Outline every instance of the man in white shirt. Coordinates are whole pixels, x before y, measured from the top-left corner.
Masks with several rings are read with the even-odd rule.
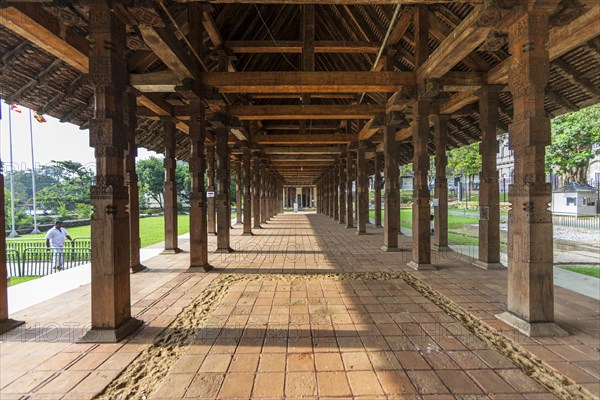
[[[48,249],[53,248],[53,262],[54,268],[59,270],[63,268],[63,260],[64,262],[63,249],[66,237],[69,241],[73,242],[73,239],[69,235],[66,229],[62,228],[62,221],[56,221],[55,226],[48,231],[45,238],[46,240],[46,246]]]

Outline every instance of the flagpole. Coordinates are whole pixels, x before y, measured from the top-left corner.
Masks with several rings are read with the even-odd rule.
[[[9,105],[9,143],[10,165],[10,186],[11,208],[11,232],[8,237],[11,238],[17,237],[19,236],[15,229],[15,216],[14,203],[13,180],[13,156],[12,133],[12,105]]]
[[[29,109],[29,117],[30,133],[31,155],[32,169],[31,167],[32,177],[32,182],[33,204],[33,213],[34,227],[30,234],[37,234],[41,233],[38,228],[37,221],[36,195],[36,170],[34,156],[33,131],[32,115],[32,111],[33,110]]]

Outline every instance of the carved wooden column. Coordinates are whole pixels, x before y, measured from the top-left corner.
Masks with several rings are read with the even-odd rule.
[[[230,159],[228,141],[228,136],[229,132],[227,127],[220,127],[215,130],[216,144],[216,148],[218,164],[217,169],[217,192],[216,196],[217,210],[217,247],[216,252],[221,253],[228,253],[233,251],[230,245],[231,208],[230,203]]]
[[[178,248],[177,199],[176,172],[177,163],[175,158],[176,142],[176,130],[175,123],[172,117],[165,117],[160,119],[162,120],[164,129],[164,144],[165,152],[164,165],[165,171],[164,194],[164,216],[165,248],[162,254],[175,254],[183,251]]]
[[[348,149],[344,148],[340,157],[338,170],[339,174],[339,205],[340,209],[339,214],[339,223],[345,225],[346,221],[347,212],[346,207],[347,207],[346,202],[347,198],[346,191],[346,180],[347,182],[346,173],[346,166],[347,150]]]
[[[330,217],[335,220],[335,211],[336,207],[335,205],[336,201],[335,196],[336,191],[335,190],[335,179],[334,172],[333,168],[331,168],[328,173],[329,177],[330,191]]]
[[[127,89],[124,96],[124,121],[127,126],[127,148],[124,167],[125,169],[125,184],[128,190],[128,207],[130,234],[130,268],[132,273],[138,272],[146,268],[140,261],[140,249],[141,245],[140,234],[139,197],[138,179],[135,165],[137,153],[137,146],[135,140],[137,125],[136,106],[136,96],[131,89]]]
[[[8,318],[9,314],[8,305],[8,291],[7,268],[6,243],[6,237],[5,230],[1,228],[0,233],[0,334],[7,332],[23,324],[23,321],[18,321]],[[5,204],[4,191],[0,196],[0,223],[3,228],[5,225]],[[4,188],[3,164],[0,159],[0,187]]]
[[[208,255],[208,240],[207,201],[204,176],[206,170],[205,147],[206,126],[205,117],[205,108],[200,99],[189,99],[189,106],[191,115],[189,136],[190,140],[190,161],[189,161],[191,180],[190,205],[190,266],[188,271],[195,272],[201,269],[206,272],[212,270],[213,266],[209,264]]]
[[[427,145],[430,137],[429,118],[430,95],[427,86],[428,82],[419,82],[419,88],[417,98],[412,104],[413,120],[413,163],[414,179],[412,225],[412,261],[407,265],[415,269],[435,269],[431,262],[431,242],[430,231],[431,227],[430,216],[430,197],[428,177],[429,163],[429,155]],[[427,59],[429,53],[428,36],[428,7],[424,5],[418,5],[414,15],[415,37],[415,64],[418,69]]]
[[[253,214],[254,218],[253,227],[255,229],[261,229],[260,221],[261,209],[261,202],[260,198],[261,194],[260,169],[260,158],[257,156],[253,156],[253,194],[252,198],[253,200]]]
[[[213,143],[206,146],[207,181],[208,185],[207,188],[207,192],[210,193],[207,198],[208,222],[208,233],[216,236],[216,203],[215,172],[215,147]]]
[[[486,269],[504,268],[500,261],[500,216],[499,193],[499,183],[496,159],[499,146],[496,135],[499,114],[498,110],[499,104],[499,92],[502,88],[495,86],[486,86],[479,92],[479,121],[482,134],[482,140],[480,144],[480,153],[482,157],[482,169],[480,176],[479,206],[480,210],[479,231],[479,252],[478,259],[473,265]]]
[[[399,217],[400,210],[399,193],[399,162],[398,155],[399,147],[395,140],[396,132],[396,126],[392,124],[389,115],[386,118],[386,125],[383,131],[384,135],[384,234],[384,243],[381,249],[385,251],[398,251]]]
[[[545,148],[551,141],[550,121],[544,109],[545,90],[549,77],[549,56],[547,48],[548,34],[548,15],[536,5],[535,10],[527,13],[513,24],[509,31],[509,49],[512,56],[509,72],[509,88],[513,96],[514,117],[510,129],[509,144],[514,153],[514,181],[509,187],[509,199],[512,206],[508,218],[508,312],[500,315],[501,319],[530,336],[543,336],[562,335],[567,334],[554,323],[553,244],[552,215],[548,208],[551,198],[551,187],[545,180]]]
[[[260,216],[260,220],[261,224],[266,224],[267,220],[267,167],[266,162],[267,164],[267,159],[261,159],[261,184],[260,201],[261,211]]]
[[[347,151],[346,168],[346,194],[347,198],[346,205],[346,228],[354,228],[354,214],[353,195],[352,191],[353,171],[354,171],[353,166],[354,163],[352,151],[348,147]]]
[[[90,71],[89,77],[95,91],[95,113],[89,123],[90,145],[95,149],[96,165],[96,180],[90,191],[90,198],[94,210],[91,220],[92,258],[91,299],[91,328],[81,340],[89,342],[118,342],[142,323],[131,316],[129,256],[129,216],[127,212],[128,193],[124,183],[124,155],[127,145],[127,138],[123,121],[123,97],[128,79],[127,67],[125,62],[126,38],[125,26],[111,10],[107,1],[97,1],[89,14],[89,39],[91,43],[89,55]]]
[[[420,98],[413,102],[413,120],[415,123],[413,131],[413,142],[414,150],[413,161],[414,179],[412,225],[412,261],[407,265],[415,269],[432,269],[436,268],[431,264],[431,242],[430,231],[431,227],[430,216],[430,197],[428,177],[428,173],[430,160],[427,146],[430,135],[429,120],[428,116],[429,110],[429,99]]]
[[[242,168],[241,161],[235,161],[234,166],[236,177],[236,224],[242,224],[242,192],[243,188],[242,175]]]
[[[333,192],[333,197],[334,219],[335,221],[339,221],[340,219],[339,188],[339,179],[338,168],[337,163],[335,163],[332,170]]]
[[[448,138],[448,122],[449,116],[438,114],[433,114],[431,118],[434,124],[435,164],[436,169],[434,195],[437,205],[434,202],[434,234],[432,248],[437,251],[449,251],[448,242],[448,184],[446,176],[446,169],[447,161],[446,150]]]
[[[366,226],[368,218],[368,178],[366,168],[367,168],[365,156],[366,148],[366,141],[359,141],[357,148],[356,178],[357,204],[357,235],[361,235],[366,234]]]
[[[381,190],[382,178],[381,174],[382,164],[381,154],[376,152],[375,154],[374,163],[375,172],[374,177],[374,191],[375,213],[375,227],[382,227],[381,212]]]
[[[247,145],[243,145],[242,148],[243,153],[242,158],[244,178],[244,186],[243,209],[243,236],[252,236],[252,225],[251,221],[252,211],[252,195],[251,197],[252,184],[251,186],[252,178],[250,160],[250,150]]]

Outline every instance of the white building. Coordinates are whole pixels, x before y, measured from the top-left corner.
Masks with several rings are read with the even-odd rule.
[[[552,210],[553,214],[565,214],[581,216],[586,215],[594,215],[596,212],[596,191],[594,187],[573,182],[560,189],[554,191],[552,195]]]

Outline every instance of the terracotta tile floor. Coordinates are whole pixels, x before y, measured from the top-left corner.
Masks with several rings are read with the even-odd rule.
[[[579,385],[592,397],[600,395],[599,302],[556,287],[556,321],[572,334],[568,338],[530,339],[518,334],[493,317],[506,307],[506,271],[483,271],[470,265],[472,260],[452,252],[433,254],[438,271],[416,272],[404,266],[410,259],[410,238],[400,237],[404,252],[382,253],[382,229],[369,228],[369,235],[359,236],[323,215],[284,215],[276,217],[252,237],[242,237],[240,225],[232,230],[232,243],[235,253],[210,257],[216,269],[210,273],[186,274],[188,254],[159,256],[147,262],[148,270],[132,276],[132,312],[146,323],[134,336],[120,344],[81,344],[73,342],[86,331],[90,313],[89,284],[12,316],[27,321],[27,325],[3,336],[0,346],[0,399],[26,398],[67,399],[92,398],[108,388],[104,398],[203,399],[266,398],[497,399],[555,399],[555,395],[478,337],[398,273],[408,272],[438,294],[487,324]]]

